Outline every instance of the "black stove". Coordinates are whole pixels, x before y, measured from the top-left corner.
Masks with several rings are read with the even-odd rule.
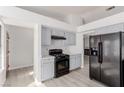
[[[69,73],[69,55],[65,54],[64,55],[62,49],[50,49],[49,51],[49,55],[55,56],[55,77],[59,77],[68,73]]]

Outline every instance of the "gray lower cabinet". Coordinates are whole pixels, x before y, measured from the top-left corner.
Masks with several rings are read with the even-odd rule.
[[[71,55],[70,58],[70,70],[74,70],[75,69],[75,65],[76,59],[75,55]]]
[[[46,81],[44,80],[52,79],[54,76],[54,58],[49,58],[47,59],[42,59],[41,72],[41,81]]]
[[[76,63],[75,67],[77,68],[81,67],[82,62],[81,58],[81,54],[77,54],[76,57],[76,61],[75,65]]]
[[[70,70],[73,70],[81,67],[82,62],[81,58],[81,54],[76,54],[74,55],[70,55]]]
[[[70,46],[71,45],[75,45],[76,43],[76,33],[70,32],[65,32],[65,38],[66,36],[65,45]]]
[[[41,36],[42,45],[51,45],[51,29],[46,27],[42,27],[42,30],[41,33],[42,31]]]

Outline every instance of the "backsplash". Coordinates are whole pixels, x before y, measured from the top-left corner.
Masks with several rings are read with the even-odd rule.
[[[42,56],[46,56],[49,55],[49,50],[52,49],[62,49],[63,51],[63,53],[69,53],[69,51],[68,47],[64,46],[59,46],[61,45],[57,44],[59,42],[53,42],[55,43],[51,43],[53,44],[49,46],[42,46],[42,51],[41,49],[42,53]],[[63,42],[58,41],[61,43]]]

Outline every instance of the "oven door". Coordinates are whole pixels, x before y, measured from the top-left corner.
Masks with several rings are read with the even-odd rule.
[[[62,72],[68,70],[69,70],[69,59],[61,59],[57,61],[56,62],[56,70],[55,70],[57,73]]]

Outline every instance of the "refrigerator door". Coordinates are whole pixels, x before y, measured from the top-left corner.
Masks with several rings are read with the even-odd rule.
[[[102,82],[110,86],[120,86],[120,33],[111,33],[113,34],[102,35],[101,38],[103,50],[102,49],[103,53],[103,60],[101,66],[101,82]]]
[[[90,74],[89,72],[91,80],[93,78],[97,80],[100,80],[100,63],[98,62],[99,58],[98,59],[99,55],[98,57],[99,53],[99,50],[98,52],[99,48],[100,36],[90,36],[90,55],[89,64],[90,62],[89,66]]]

